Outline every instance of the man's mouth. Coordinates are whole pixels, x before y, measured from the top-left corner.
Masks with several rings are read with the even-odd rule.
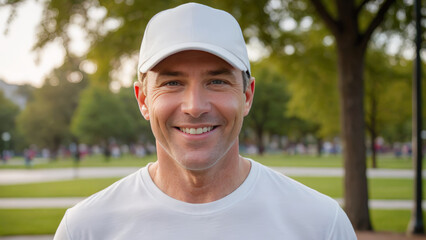
[[[195,135],[203,134],[204,133],[209,132],[215,128],[214,126],[208,126],[210,127],[190,128],[183,128],[179,127],[178,129],[183,132],[188,134]]]

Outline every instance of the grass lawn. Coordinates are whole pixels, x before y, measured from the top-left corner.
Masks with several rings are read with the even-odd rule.
[[[65,212],[65,209],[0,209],[0,236],[11,235],[28,235],[49,234],[53,234],[58,226]]]
[[[56,182],[36,183],[27,184],[5,185],[0,185],[0,198],[15,197],[81,197],[88,196],[103,189],[119,179],[120,178],[106,178],[104,179],[81,179],[60,181]],[[413,195],[413,181],[410,179],[386,179],[377,178],[369,180],[370,190],[370,199],[412,199]],[[343,179],[338,177],[294,177],[294,179],[333,198],[343,198]],[[424,191],[426,193],[426,180],[423,181]]]
[[[369,199],[394,199],[409,200],[413,198],[413,179],[399,179],[377,178],[369,179]],[[314,189],[331,197],[336,198],[343,198],[343,179],[339,177],[294,177],[294,179]],[[426,180],[423,180],[423,192],[426,193]]]
[[[268,166],[299,167],[343,167],[343,159],[341,155],[324,155],[320,157],[316,156],[306,155],[291,155],[277,154],[275,155],[267,155],[261,156],[255,155],[251,156],[247,156],[263,164]],[[408,158],[396,158],[392,156],[379,156],[378,159],[377,164],[379,168],[404,169],[412,169],[412,160]],[[371,166],[371,160],[369,157],[367,160],[367,166]]]
[[[246,156],[268,166],[311,167],[343,167],[342,155],[325,155],[320,157],[308,155],[298,155],[276,154],[267,154],[262,156],[252,155]],[[148,163],[156,160],[156,155],[152,155],[144,157],[138,157],[130,155],[126,155],[120,158],[110,158],[108,162],[100,155],[84,157],[78,165],[82,167],[118,167],[123,166],[140,167],[144,166]],[[412,169],[412,161],[408,158],[396,158],[392,156],[378,156],[378,166],[381,168],[408,169]],[[49,162],[47,161],[36,164],[31,168],[55,168],[74,167],[74,161],[70,158],[57,159],[59,160]],[[23,164],[23,159],[15,158],[10,161],[10,164],[0,164],[0,169],[21,168],[26,168]],[[368,164],[370,167],[370,159],[368,159]]]
[[[0,185],[0,198],[17,197],[23,197],[21,198],[30,197],[81,197],[88,196],[101,190],[105,188],[121,178],[105,178],[103,179],[85,179],[67,180],[55,182],[35,183],[26,184],[6,185]]]
[[[48,234],[54,234],[65,212],[65,209],[0,209],[0,236],[11,235],[25,235]],[[375,230],[380,231],[405,232],[407,228],[411,215],[411,211],[407,210],[372,210],[371,213],[372,223]]]
[[[411,215],[411,210],[370,210],[370,215],[374,231],[398,232],[403,233],[407,231],[408,225],[410,221]],[[423,212],[424,217],[426,212]],[[426,219],[424,218],[423,223]]]

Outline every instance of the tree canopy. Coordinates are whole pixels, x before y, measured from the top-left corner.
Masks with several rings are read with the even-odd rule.
[[[76,59],[69,59],[71,60],[59,68],[53,71],[46,79],[44,84],[41,88],[34,90],[34,100],[29,102],[27,106],[18,117],[18,129],[25,138],[28,144],[36,144],[40,147],[45,147],[50,149],[54,156],[61,145],[73,140],[69,128],[73,114],[78,104],[79,96],[80,91],[87,85],[87,75],[79,70],[79,63],[81,62]]]
[[[106,145],[112,140],[124,140],[135,131],[135,123],[131,121],[131,118],[123,106],[117,95],[111,92],[107,87],[93,84],[83,91],[76,113],[73,118],[71,127],[72,133],[76,135],[81,141],[90,144],[101,144]]]
[[[0,139],[4,133],[8,133],[11,137],[10,141],[14,142],[17,135],[15,128],[16,126],[16,122],[15,120],[20,111],[19,107],[11,101],[5,97],[3,92],[1,90],[0,93]],[[0,142],[0,156],[3,149],[4,151],[6,147],[11,147],[10,145],[5,147],[5,143],[2,139]]]
[[[250,113],[245,119],[244,127],[245,126],[251,129],[256,137],[257,146],[260,153],[262,154],[265,150],[264,141],[265,134],[271,134],[284,135],[287,133],[292,132],[288,125],[290,121],[286,114],[287,103],[289,99],[289,94],[283,77],[277,72],[269,61],[265,61],[254,65],[251,70],[255,76],[256,74],[255,95]]]

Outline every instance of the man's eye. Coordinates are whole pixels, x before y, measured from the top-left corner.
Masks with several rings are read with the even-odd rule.
[[[181,84],[177,81],[170,81],[168,82],[167,82],[163,85],[168,86],[178,86]]]
[[[220,85],[221,84],[225,84],[226,82],[222,80],[212,80],[211,83],[212,84]]]

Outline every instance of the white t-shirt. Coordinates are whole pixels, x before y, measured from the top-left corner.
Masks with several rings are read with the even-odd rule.
[[[226,239],[254,239],[271,240],[276,239],[307,240],[311,239],[320,240],[324,239],[345,240],[356,239],[356,235],[346,215],[336,201],[256,162],[251,161],[252,165],[249,175],[239,188],[224,198],[213,202],[201,204],[192,204],[173,199],[161,191],[152,180],[147,166],[86,199],[67,211],[57,231],[54,239],[58,240],[67,239],[94,239],[98,240],[119,239],[147,239],[151,240],[180,239],[184,240],[193,239]]]

